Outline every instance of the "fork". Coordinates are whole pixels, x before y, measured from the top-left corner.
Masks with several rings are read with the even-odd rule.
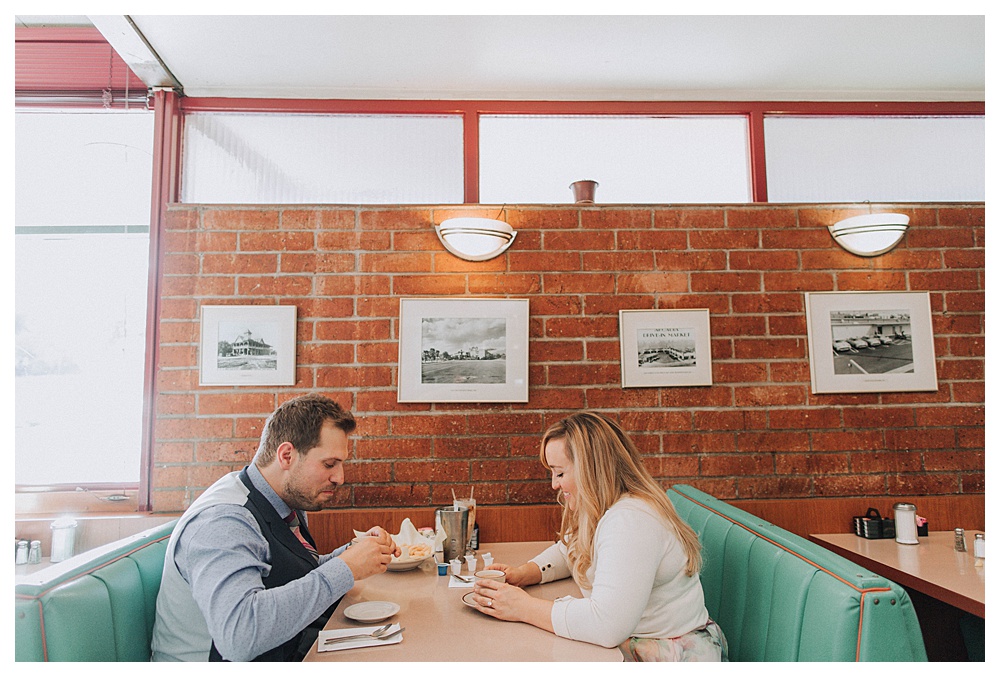
[[[338,637],[328,638],[324,640],[324,646],[339,642],[360,639],[381,639],[386,632],[394,625],[390,623],[386,625],[378,628],[369,634],[353,635]],[[393,633],[389,636],[393,636],[397,633]]]
[[[398,635],[404,631],[406,627],[400,627],[399,629],[388,634],[377,636],[368,636],[364,635],[339,638],[333,638],[324,642],[324,647],[343,641],[354,639],[375,639],[379,641],[385,641]]]

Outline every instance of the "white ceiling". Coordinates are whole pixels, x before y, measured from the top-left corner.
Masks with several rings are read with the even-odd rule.
[[[190,97],[585,100],[985,101],[985,16],[702,16],[680,15],[630,16],[155,16],[131,15],[131,21]],[[102,17],[90,17],[120,53],[124,51],[102,26]],[[42,17],[16,17],[21,23],[38,23]]]

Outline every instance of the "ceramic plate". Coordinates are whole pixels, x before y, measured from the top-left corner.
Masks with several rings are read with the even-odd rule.
[[[406,571],[414,569],[420,566],[425,561],[434,555],[429,555],[425,557],[413,559],[409,558],[403,559],[393,559],[387,566],[388,571]]]
[[[478,605],[472,600],[472,596],[476,593],[472,592],[469,592],[462,596],[462,602],[467,606],[474,608],[478,608]]]
[[[398,612],[400,608],[397,604],[383,601],[373,601],[355,604],[345,609],[344,614],[347,618],[362,622],[380,622],[389,618]]]

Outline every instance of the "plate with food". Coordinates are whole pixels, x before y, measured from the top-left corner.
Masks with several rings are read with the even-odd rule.
[[[387,567],[389,571],[406,571],[414,569],[433,556],[432,546],[428,544],[413,544],[409,545],[400,545],[401,553],[400,557],[393,557]]]

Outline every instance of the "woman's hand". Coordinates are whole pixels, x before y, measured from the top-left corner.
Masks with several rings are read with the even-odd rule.
[[[508,621],[520,621],[524,619],[518,611],[523,611],[524,603],[532,598],[527,592],[513,585],[490,580],[477,580],[474,590],[473,600],[479,605],[479,610],[495,618]]]
[[[529,585],[537,584],[541,582],[541,573],[537,565],[531,562],[515,567],[501,563],[495,563],[486,568],[505,572],[506,582],[510,585],[523,588]]]
[[[551,632],[553,631],[551,616],[552,602],[533,597],[520,588],[510,584],[489,580],[476,579],[473,597],[479,611],[500,620],[526,622]]]

